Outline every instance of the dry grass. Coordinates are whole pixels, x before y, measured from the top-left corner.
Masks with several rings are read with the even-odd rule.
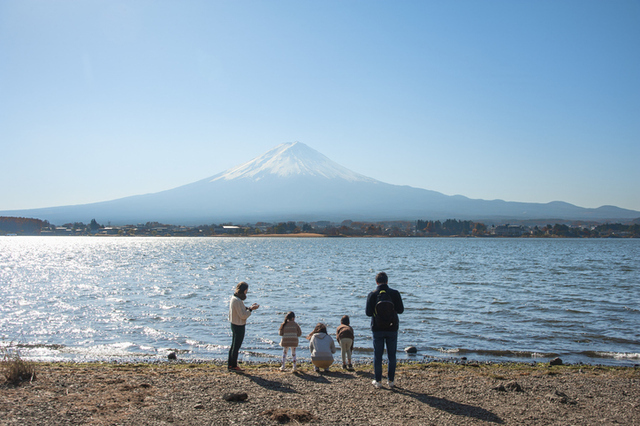
[[[18,385],[23,382],[36,380],[36,369],[35,364],[22,359],[18,351],[7,348],[1,348],[2,360],[0,363],[0,368],[7,382],[14,385]]]

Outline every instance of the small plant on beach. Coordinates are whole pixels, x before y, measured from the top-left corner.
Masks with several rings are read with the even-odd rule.
[[[36,380],[36,372],[35,366],[33,363],[23,360],[20,356],[19,352],[5,347],[1,347],[0,352],[2,355],[2,359],[0,362],[1,369],[6,381],[12,384],[17,385],[25,381],[31,381]]]
[[[489,373],[488,376],[489,377],[496,380],[504,380],[508,379],[503,375],[494,373]]]

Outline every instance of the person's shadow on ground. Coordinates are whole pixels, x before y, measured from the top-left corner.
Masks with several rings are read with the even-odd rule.
[[[449,413],[461,416],[471,417],[488,422],[501,424],[504,423],[500,417],[490,411],[480,407],[455,402],[447,399],[425,394],[414,392],[397,386],[389,390],[395,392],[414,398],[419,401],[439,410],[445,411]]]
[[[318,383],[322,383],[329,384],[330,382],[325,375],[331,374],[329,373],[320,373],[308,374],[303,371],[299,370],[293,374],[297,377],[304,380]]]
[[[453,414],[463,416],[476,418],[488,422],[496,423],[500,424],[504,423],[502,419],[493,413],[480,407],[459,403],[427,394],[417,393],[397,386],[392,389],[383,388],[381,391],[387,390],[391,392],[396,392],[413,398],[421,402],[429,405],[437,409]],[[368,380],[374,378],[373,373],[366,371],[358,371],[357,375]]]
[[[279,381],[266,379],[262,377],[256,376],[249,374],[245,371],[243,375],[258,385],[267,389],[285,393],[299,393],[294,389],[288,384]]]
[[[363,377],[367,379],[372,379],[374,378],[374,374],[372,372],[364,371],[357,371],[356,374],[358,376]]]
[[[355,374],[347,371],[337,370],[331,370],[327,372],[323,371],[314,373],[322,376],[333,377],[347,379],[352,379],[357,378]]]

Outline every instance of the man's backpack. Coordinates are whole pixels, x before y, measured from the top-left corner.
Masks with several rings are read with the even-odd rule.
[[[395,310],[395,306],[390,294],[388,294],[386,290],[380,290],[377,297],[374,313],[375,324],[380,331],[393,331],[397,329],[398,321],[398,316]]]

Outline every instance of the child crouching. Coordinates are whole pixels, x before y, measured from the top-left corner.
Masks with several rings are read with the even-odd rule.
[[[327,330],[325,325],[321,323],[318,323],[312,332],[307,337],[310,341],[310,346],[311,358],[315,371],[319,372],[321,368],[326,372],[328,372],[330,367],[333,362],[333,355],[336,351],[334,342],[331,336],[327,334]]]

